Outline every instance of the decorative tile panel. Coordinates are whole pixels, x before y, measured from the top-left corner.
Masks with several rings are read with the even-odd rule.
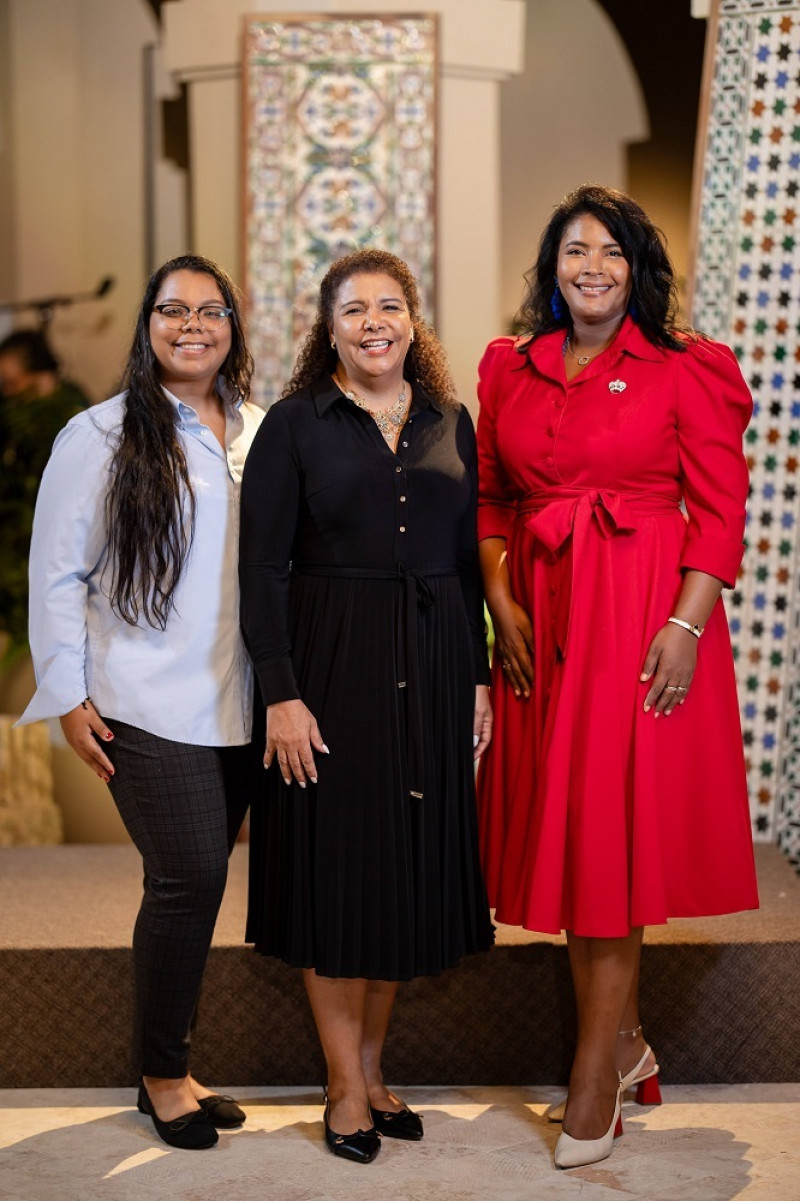
[[[728,605],[740,693],[754,835],[758,840],[777,841],[800,868],[800,580],[800,287],[800,2],[796,0],[720,0],[701,204],[694,325],[733,346],[754,396],[755,414],[745,439],[751,474],[746,553],[741,574]]]
[[[298,346],[313,320],[319,281],[333,260],[368,244],[388,249],[405,260],[418,280],[425,317],[433,321],[435,225],[434,177],[436,133],[435,77],[437,34],[436,17],[357,18],[301,16],[278,19],[247,18],[243,77],[246,135],[246,277],[250,338],[257,366],[255,399],[266,406],[279,396],[289,376]]]

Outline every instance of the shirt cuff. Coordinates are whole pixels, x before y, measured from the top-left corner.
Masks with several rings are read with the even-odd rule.
[[[492,504],[480,503],[478,509],[477,524],[479,541],[491,537],[499,537],[506,538],[517,509],[514,505]]]
[[[291,660],[288,656],[275,659],[264,660],[254,666],[265,706],[293,699],[301,699],[294,674]]]
[[[63,716],[82,703],[88,697],[83,656],[75,652],[66,652],[56,656],[51,662],[38,684],[35,694],[16,725],[21,725],[44,719]]]
[[[722,580],[726,587],[734,587],[744,552],[743,543],[706,536],[689,535],[681,559],[681,568],[685,570],[698,570]]]

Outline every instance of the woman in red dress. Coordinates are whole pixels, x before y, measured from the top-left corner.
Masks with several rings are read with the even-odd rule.
[[[658,1066],[640,1031],[638,981],[643,926],[676,917],[717,914],[758,907],[733,660],[720,589],[733,584],[741,563],[748,478],[741,440],[751,412],[751,399],[731,350],[676,325],[674,274],[659,234],[643,210],[623,193],[587,185],[564,198],[545,230],[522,313],[530,335],[492,341],[480,364],[478,444],[481,481],[479,532],[485,588],[496,636],[493,671],[494,741],[479,771],[482,848],[489,895],[499,921],[553,934],[566,929],[578,1014],[578,1039],[555,1164],[565,1167],[602,1160],[612,1148],[624,1087],[654,1076]]]

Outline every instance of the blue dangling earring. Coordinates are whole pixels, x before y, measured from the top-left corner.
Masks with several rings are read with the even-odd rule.
[[[562,322],[566,316],[566,307],[561,293],[557,282],[550,301],[550,307],[553,315],[557,322]]]

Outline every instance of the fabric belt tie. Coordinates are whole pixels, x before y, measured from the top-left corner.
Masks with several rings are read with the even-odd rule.
[[[530,495],[519,503],[517,516],[524,518],[525,528],[556,558],[571,539],[571,552],[567,585],[558,598],[555,633],[562,656],[567,656],[575,573],[580,572],[587,540],[596,531],[605,541],[619,535],[636,533],[641,517],[679,512],[678,499],[654,494],[624,493],[609,489],[583,489],[561,488]]]
[[[409,569],[399,564],[392,568],[373,568],[352,566],[334,566],[292,563],[292,573],[307,576],[394,581],[401,588],[402,602],[396,634],[397,663],[404,677],[397,685],[406,689],[407,737],[407,763],[410,796],[421,800],[423,794],[425,738],[422,693],[422,675],[419,654],[419,612],[429,610],[436,601],[429,581],[433,578],[458,575],[457,567],[433,568],[423,571]]]

